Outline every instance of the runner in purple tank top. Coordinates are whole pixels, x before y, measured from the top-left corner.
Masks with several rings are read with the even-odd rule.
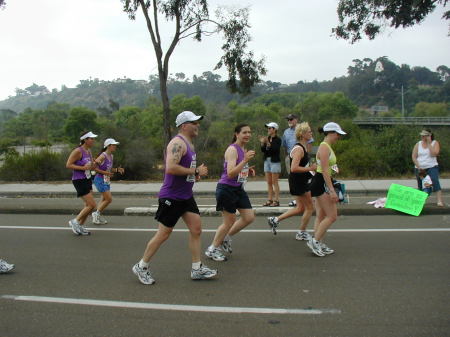
[[[211,269],[201,264],[201,224],[200,213],[192,193],[193,184],[202,176],[206,176],[208,172],[207,167],[203,164],[197,167],[197,159],[192,142],[194,138],[198,136],[199,122],[204,116],[196,116],[193,112],[185,111],[177,115],[176,122],[179,132],[169,143],[166,150],[165,174],[164,181],[159,194],[159,205],[155,218],[159,223],[157,232],[148,243],[141,260],[133,266],[132,270],[142,284],[151,284],[156,283],[150,272],[149,265],[151,259],[163,243],[168,239],[180,217],[185,221],[190,233],[189,244],[192,260],[191,278],[195,280],[212,278],[217,275],[217,270]]]
[[[125,171],[122,167],[113,168],[113,154],[116,150],[119,143],[114,138],[109,138],[105,140],[102,151],[95,160],[97,164],[96,173],[94,180],[94,184],[99,192],[103,195],[96,211],[92,213],[92,223],[98,225],[107,223],[106,219],[102,216],[101,212],[112,202],[112,197],[110,187],[110,179],[115,173],[119,173],[123,175]]]
[[[253,222],[255,217],[253,209],[247,194],[243,188],[243,186],[247,180],[248,175],[254,176],[255,174],[253,167],[249,167],[248,163],[255,155],[255,150],[246,151],[245,146],[249,141],[251,137],[251,128],[246,124],[241,124],[235,127],[232,143],[225,152],[224,159],[224,169],[216,189],[217,211],[222,211],[223,220],[223,224],[218,227],[214,239],[212,243],[205,252],[206,256],[216,261],[226,261],[227,259],[223,252],[224,251],[231,253],[231,237]],[[236,219],[236,210],[239,210],[240,218]]]
[[[67,160],[66,167],[73,170],[72,178],[72,182],[77,192],[77,197],[81,197],[85,203],[84,207],[77,216],[77,217],[69,221],[69,225],[74,233],[78,235],[90,235],[90,232],[85,229],[83,225],[90,213],[95,209],[96,205],[92,192],[92,187],[91,170],[94,170],[96,166],[91,154],[90,149],[93,145],[97,136],[91,132],[86,132],[84,131],[80,138],[80,146],[74,149]]]

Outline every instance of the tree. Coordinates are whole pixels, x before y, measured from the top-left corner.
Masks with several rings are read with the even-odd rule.
[[[380,32],[383,27],[388,26],[396,28],[402,27],[404,28],[412,26],[419,23],[439,5],[446,6],[448,0],[418,0],[414,1],[408,0],[370,0],[366,1],[360,0],[340,0],[337,9],[339,21],[339,25],[332,29],[333,34],[338,38],[349,40],[353,43],[361,39],[363,33],[370,39],[374,39]],[[450,11],[446,11],[443,16],[444,19],[450,19]]]
[[[171,137],[170,120],[170,104],[167,85],[169,70],[169,62],[175,48],[181,40],[191,37],[200,42],[202,37],[217,33],[222,33],[225,41],[222,47],[224,54],[214,69],[218,69],[225,65],[228,71],[228,87],[231,91],[246,94],[250,93],[251,87],[260,81],[260,76],[265,74],[264,60],[255,61],[253,53],[246,51],[250,38],[248,30],[249,26],[248,21],[249,12],[248,8],[240,9],[234,11],[218,10],[216,14],[217,20],[210,19],[208,0],[121,0],[124,5],[124,10],[133,21],[136,16],[136,12],[140,9],[144,15],[156,57],[158,69],[160,91],[163,107],[163,124],[165,145],[169,142]],[[160,23],[161,16],[167,21],[174,22],[174,33],[167,50],[163,51],[162,41],[160,33]]]
[[[68,118],[64,126],[64,130],[66,135],[71,143],[75,144],[79,142],[80,133],[84,131],[93,131],[95,132],[98,127],[96,120],[98,115],[93,111],[82,107],[76,107],[71,110]]]

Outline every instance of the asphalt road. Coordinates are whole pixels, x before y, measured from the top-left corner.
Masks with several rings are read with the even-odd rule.
[[[298,219],[288,219],[280,225],[282,230],[276,237],[269,233],[265,218],[259,216],[249,230],[238,234],[233,241],[234,252],[228,262],[204,261],[209,265],[219,268],[219,278],[209,281],[193,281],[189,279],[190,262],[185,231],[175,231],[150,264],[157,282],[151,286],[141,285],[131,271],[132,265],[138,261],[155,225],[151,217],[110,216],[108,225],[95,227],[90,237],[75,237],[66,224],[69,217],[62,215],[17,215],[1,214],[0,219],[0,255],[16,265],[15,273],[0,275],[0,336],[178,336],[182,337],[221,336],[391,336],[437,337],[449,336],[450,326],[449,290],[450,220],[449,215],[409,216],[346,216],[340,217],[325,241],[337,252],[324,258],[314,257],[305,244],[294,240],[294,232]],[[219,217],[204,217],[203,246],[209,244],[220,221]],[[253,313],[235,313],[213,312],[215,306],[232,310],[252,307]],[[139,303],[148,303],[151,308],[135,308]],[[172,306],[155,309],[155,304],[168,304]],[[295,310],[289,313],[280,313],[279,309]],[[176,228],[184,230],[185,226],[180,222]],[[79,299],[87,300],[72,304],[68,303]],[[186,309],[178,305],[194,306]],[[265,308],[271,313],[260,313]],[[27,298],[14,296],[35,296]]]

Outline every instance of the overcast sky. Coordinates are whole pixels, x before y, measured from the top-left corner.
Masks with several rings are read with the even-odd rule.
[[[140,11],[136,21],[131,21],[122,10],[121,0],[79,0],[75,1],[45,0],[35,1],[9,0],[5,9],[0,11],[0,100],[15,94],[15,88],[24,88],[35,83],[60,90],[62,84],[73,88],[81,79],[96,78],[109,81],[118,78],[146,79],[157,71],[149,35]],[[439,8],[420,25],[406,29],[388,29],[373,41],[364,40],[352,45],[331,35],[331,30],[337,23],[337,0],[322,0],[318,1],[294,0],[212,0],[211,13],[218,4],[250,6],[250,21],[253,40],[250,46],[257,57],[265,56],[268,73],[264,79],[288,84],[299,81],[326,80],[345,75],[353,59],[376,58],[384,55],[397,64],[405,63],[414,66],[425,66],[434,71],[440,65],[450,66],[450,42],[448,22],[441,20],[443,9]],[[220,56],[221,38],[206,37],[202,43],[184,39],[176,48],[170,66],[170,73],[184,72],[190,79],[193,74],[201,75],[203,71],[212,71]],[[171,33],[170,26],[165,26],[163,34],[170,38]]]

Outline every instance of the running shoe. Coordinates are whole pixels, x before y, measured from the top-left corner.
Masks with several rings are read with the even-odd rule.
[[[210,248],[209,246],[205,252],[205,255],[215,261],[221,262],[222,261],[226,261],[227,259],[227,257],[222,253],[221,249],[210,246]]]
[[[103,224],[107,224],[108,222],[100,213],[99,217],[100,223]]]
[[[277,235],[277,228],[279,224],[279,222],[276,217],[268,217],[267,219],[269,226],[270,228],[271,226],[271,230],[274,235]]]
[[[79,224],[78,226],[79,234],[80,235],[86,236],[87,235],[91,235],[91,232],[87,230],[84,226]]]
[[[77,235],[81,235],[80,230],[80,226],[77,220],[75,219],[73,219],[69,221],[69,225],[71,228],[73,233]]]
[[[195,280],[210,279],[216,276],[218,272],[216,269],[211,269],[206,266],[202,264],[199,269],[191,269],[191,279]]]
[[[155,282],[150,272],[149,268],[141,268],[139,265],[139,263],[137,263],[133,266],[132,270],[134,274],[138,276],[139,281],[143,284],[148,285],[154,284]]]
[[[324,254],[327,255],[333,254],[335,251],[329,247],[325,244],[321,242],[320,243],[321,249]]]
[[[288,206],[293,207],[295,207],[297,204],[296,200],[291,200],[288,204]]]
[[[96,211],[94,213],[93,211],[91,215],[92,217],[92,223],[96,225],[99,225],[104,224],[102,221],[100,212]]]
[[[325,254],[323,253],[319,242],[317,241],[312,237],[307,241],[307,245],[315,255],[321,257],[325,256]]]
[[[232,253],[232,249],[231,244],[232,240],[231,238],[227,236],[222,243],[221,248],[224,251],[230,254]]]
[[[14,264],[10,264],[8,263],[4,260],[0,259],[0,273],[7,273],[14,269],[15,265]]]
[[[311,237],[311,236],[308,232],[304,231],[298,231],[296,234],[295,239],[300,241],[305,240],[303,241],[308,241]]]

